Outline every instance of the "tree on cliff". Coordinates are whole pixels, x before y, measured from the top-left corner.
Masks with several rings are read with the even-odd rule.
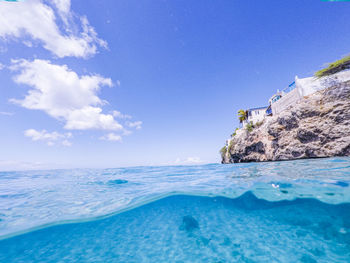
[[[247,118],[247,114],[246,111],[245,111],[242,109],[238,111],[238,117],[241,124],[244,120],[248,119]]]

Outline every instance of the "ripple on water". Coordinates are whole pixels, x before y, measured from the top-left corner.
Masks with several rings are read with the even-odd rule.
[[[271,202],[257,199],[252,193],[248,192],[239,198],[233,199],[221,197],[200,197],[179,195],[165,198],[108,218],[84,223],[68,224],[51,227],[0,241],[0,262],[74,262],[78,259],[82,262],[275,262],[277,258],[279,262],[347,262],[350,257],[350,204],[342,204],[336,205],[326,204],[314,199],[299,199],[292,201]]]
[[[119,212],[168,196],[180,193],[192,195],[211,196],[225,196],[231,198],[236,198],[249,191],[259,198],[268,201],[294,200],[296,198],[311,198],[332,204],[348,203],[350,199],[349,183],[350,167],[350,158],[332,158],[330,159],[304,160],[285,162],[237,164],[228,165],[214,164],[194,166],[142,167],[107,169],[85,169],[38,171],[0,172],[0,234],[0,238],[9,235],[44,225],[70,220],[78,221]],[[248,202],[245,208],[249,208]]]
[[[106,183],[109,185],[116,185],[125,184],[129,182],[127,180],[117,179],[115,180],[110,180]]]

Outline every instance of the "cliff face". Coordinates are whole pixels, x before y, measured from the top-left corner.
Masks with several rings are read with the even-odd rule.
[[[259,127],[254,128],[251,132],[243,130],[230,140],[226,153],[222,153],[222,163],[249,162],[287,160],[309,158],[339,156],[350,156],[350,80],[336,85],[303,98],[298,102],[276,116],[266,118],[263,124]]]

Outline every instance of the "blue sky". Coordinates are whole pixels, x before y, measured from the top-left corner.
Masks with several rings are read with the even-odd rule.
[[[280,0],[258,1],[248,0],[193,1],[148,1],[112,0],[98,1],[86,0],[82,1],[56,0],[52,1],[28,0],[16,3],[0,1],[0,95],[0,170],[87,167],[118,167],[123,166],[209,163],[221,161],[218,152],[238,124],[236,113],[238,109],[267,105],[268,98],[278,89],[282,89],[294,80],[295,75],[302,77],[310,76],[324,64],[349,53],[350,34],[350,2],[325,2],[318,0]]]

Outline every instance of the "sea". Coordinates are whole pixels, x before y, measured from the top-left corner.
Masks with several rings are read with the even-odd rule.
[[[350,158],[330,158],[277,162],[234,164],[213,164],[186,166],[157,166],[99,169],[78,169],[0,172],[0,262],[171,262],[324,262],[350,262]]]

